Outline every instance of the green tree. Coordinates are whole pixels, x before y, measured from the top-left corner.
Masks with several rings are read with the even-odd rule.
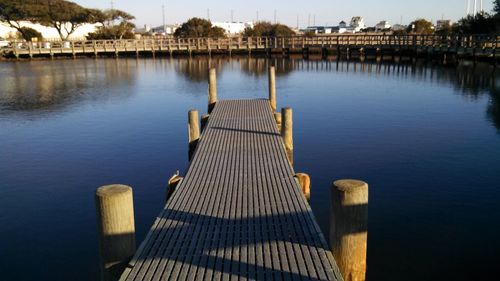
[[[407,30],[408,33],[421,34],[430,34],[434,33],[434,28],[432,23],[431,22],[424,19],[417,19],[408,25]]]
[[[91,15],[95,21],[101,24],[94,33],[91,33],[86,37],[91,40],[108,39],[130,39],[134,38],[133,30],[136,26],[130,21],[136,18],[132,15],[123,11],[115,9],[110,10],[100,11],[94,11]]]
[[[37,38],[39,41],[43,40],[43,37],[41,33],[34,29],[27,27],[21,27],[19,32],[18,32],[20,36],[21,37],[25,40],[28,41],[32,41],[33,38]]]
[[[7,25],[15,29],[19,32],[23,38],[31,38],[31,34],[28,34],[29,30],[21,26],[21,21],[25,21],[38,22],[40,17],[47,13],[47,8],[41,1],[33,0],[0,0],[0,21],[7,23]]]
[[[210,21],[204,19],[198,18],[191,18],[186,22],[182,24],[180,28],[178,28],[173,36],[186,38],[191,37],[211,37],[216,38],[225,37],[225,30],[219,27],[214,27]]]
[[[246,28],[244,32],[245,37],[246,36],[267,36],[271,37],[280,36],[291,36],[295,34],[295,32],[287,26],[286,25],[278,24],[272,24],[269,22],[257,22],[254,26],[253,28]]]
[[[493,9],[496,15],[500,14],[500,0],[494,0],[493,6],[494,4],[494,9]]]
[[[96,11],[94,10],[85,8],[75,3],[62,0],[42,0],[42,1],[46,7],[47,13],[39,17],[37,21],[41,24],[46,26],[55,28],[60,36],[61,40],[67,40],[76,30],[80,26],[87,23],[95,23],[96,19],[92,13]]]
[[[487,13],[479,13],[474,16],[470,15],[466,17],[461,19],[454,25],[453,29],[454,33],[463,34],[488,34],[495,33],[497,30],[499,22],[498,16],[492,16]]]

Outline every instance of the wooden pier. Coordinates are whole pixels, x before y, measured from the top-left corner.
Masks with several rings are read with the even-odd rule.
[[[360,180],[336,180],[331,187],[331,201],[334,205],[330,217],[329,245],[318,226],[308,202],[311,193],[310,178],[306,173],[295,173],[293,167],[293,124],[291,107],[282,108],[281,113],[276,112],[275,69],[272,65],[269,69],[269,99],[217,101],[215,68],[209,70],[208,113],[199,118],[198,110],[190,110],[188,114],[189,157],[190,165],[184,177],[176,173],[168,182],[166,193],[166,204],[136,252],[132,187],[118,184],[103,186],[96,190],[96,203],[101,261],[101,281],[183,280],[318,280],[365,281],[368,208],[368,185]]]
[[[412,35],[318,35],[317,36],[265,37],[201,38],[157,38],[134,40],[108,40],[53,42],[13,42],[10,48],[2,49],[3,57],[23,58],[97,56],[163,56],[207,54],[235,54],[239,53],[248,54],[302,54],[306,56],[312,54],[331,55],[349,58],[385,56],[418,56],[423,57],[436,56],[440,57],[453,56],[476,59],[497,60],[497,50],[500,46],[498,36],[492,35],[458,36]]]
[[[295,178],[293,169],[290,164],[268,100],[236,100],[217,102],[202,134],[188,172],[158,217],[142,245],[123,274],[121,280],[232,280],[236,279],[243,280],[341,280],[327,243],[314,218],[311,210]]]

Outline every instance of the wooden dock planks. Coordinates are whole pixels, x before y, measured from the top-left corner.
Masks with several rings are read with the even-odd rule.
[[[281,138],[276,127],[273,114],[267,100],[218,101],[199,143],[188,172],[172,197],[158,217],[144,241],[122,276],[120,280],[341,280],[326,242],[299,187],[293,177],[295,172],[288,162]]]

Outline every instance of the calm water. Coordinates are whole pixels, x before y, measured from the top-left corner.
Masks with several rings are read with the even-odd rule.
[[[296,170],[310,173],[313,183],[312,206],[323,230],[327,231],[329,186],[333,180],[341,178],[360,178],[370,183],[368,271],[368,280],[498,280],[500,273],[498,253],[500,249],[500,78],[488,65],[448,67],[426,65],[339,63],[332,61],[279,60],[272,60],[277,66],[278,106],[292,106],[294,110]],[[96,280],[98,275],[97,240],[93,194],[97,186],[110,183],[124,183],[134,187],[137,235],[140,242],[162,207],[165,182],[177,170],[185,170],[187,166],[187,112],[191,107],[206,111],[206,71],[209,62],[204,58],[186,59],[143,59],[7,62],[0,63],[0,275],[2,280]],[[263,98],[267,92],[266,59],[212,59],[211,64],[218,68],[219,98]]]

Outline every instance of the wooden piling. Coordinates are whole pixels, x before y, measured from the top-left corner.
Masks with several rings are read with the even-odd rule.
[[[188,122],[189,150],[189,158],[191,161],[194,152],[195,150],[200,137],[199,115],[197,110],[193,109],[189,111],[188,116]]]
[[[177,187],[183,179],[182,175],[181,177],[179,171],[177,171],[168,181],[168,183],[166,191],[165,204],[169,200],[175,191]]]
[[[281,116],[282,114],[281,134],[290,164],[294,165],[293,164],[293,118],[292,109],[289,107],[285,107],[287,108],[282,108],[282,111]]]
[[[340,180],[334,182],[331,188],[331,199],[332,211],[330,217],[330,246],[335,259],[345,281],[364,281],[366,273],[367,237],[368,211],[368,184],[364,182],[356,180]]]
[[[274,112],[274,117],[278,128],[281,129],[282,120],[282,116],[280,112]]]
[[[133,193],[131,187],[124,185],[109,185],[98,188],[95,195],[99,239],[101,276],[101,280],[105,281],[118,280],[121,274],[126,267],[129,260],[134,254],[136,249],[133,201]]]
[[[208,113],[211,113],[217,101],[217,92],[216,73],[216,69],[212,67],[209,71],[209,78],[208,97]]]
[[[268,71],[269,89],[269,101],[273,112],[276,111],[277,106],[276,103],[276,85],[275,72],[275,68],[274,66],[270,66]]]
[[[201,130],[203,131],[208,123],[208,122],[210,115],[208,114],[203,114],[201,118]]]
[[[308,174],[304,173],[297,173],[295,176],[301,188],[301,190],[308,202],[309,200],[310,202],[311,190],[311,182],[310,177]]]

